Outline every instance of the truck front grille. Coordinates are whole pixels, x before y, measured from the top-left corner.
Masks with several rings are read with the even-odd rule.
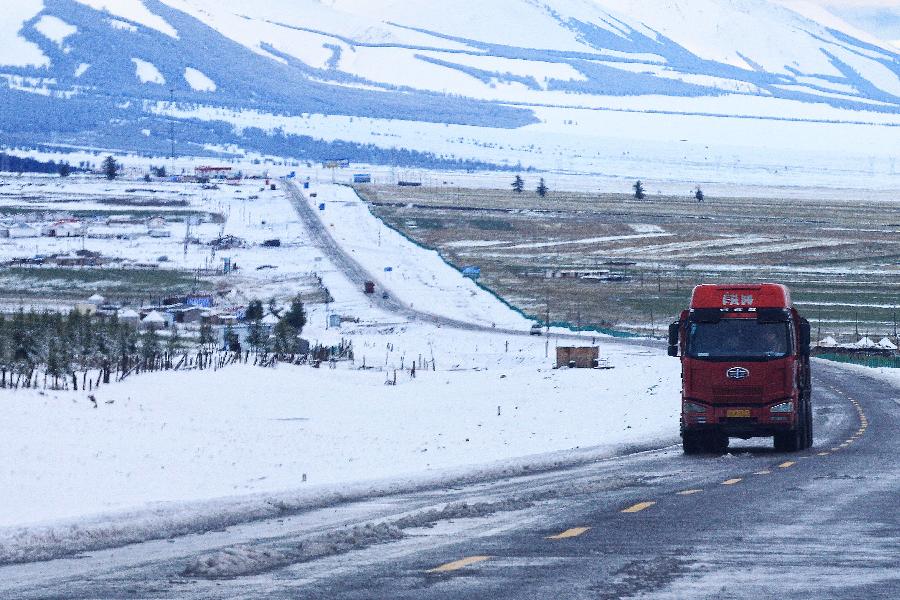
[[[725,404],[758,403],[763,400],[763,386],[713,386],[712,390],[715,403]]]

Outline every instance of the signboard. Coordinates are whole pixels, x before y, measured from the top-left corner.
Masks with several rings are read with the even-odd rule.
[[[205,308],[211,308],[213,305],[213,298],[210,296],[189,296],[185,299],[185,303],[189,306],[193,306]]]
[[[347,168],[350,164],[350,160],[345,158],[339,159],[329,159],[322,162],[324,168]]]

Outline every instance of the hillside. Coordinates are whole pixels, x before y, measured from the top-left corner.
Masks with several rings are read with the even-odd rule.
[[[887,160],[880,152],[900,121],[900,54],[895,47],[859,31],[809,3],[756,0],[515,0],[442,2],[415,0],[271,0],[251,7],[235,0],[22,0],[0,18],[0,97],[6,107],[1,124],[4,145],[119,149],[167,155],[171,117],[175,118],[179,154],[241,154],[246,151],[314,160],[338,156],[382,164],[478,168],[489,164],[610,173],[609,158],[636,155],[657,163],[640,145],[692,142],[687,154],[676,148],[663,162],[707,150],[705,161],[753,162],[762,141],[785,143],[789,152],[818,152],[848,138],[847,152],[865,163]],[[808,154],[797,165],[827,160]]]

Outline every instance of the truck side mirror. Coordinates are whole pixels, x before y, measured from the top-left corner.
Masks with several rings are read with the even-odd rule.
[[[680,322],[675,322],[669,325],[668,336],[668,355],[670,356],[677,357],[679,348],[678,346],[679,342],[679,338]]]
[[[800,353],[807,356],[810,352],[811,340],[811,327],[809,321],[805,319],[800,320],[799,335]]]

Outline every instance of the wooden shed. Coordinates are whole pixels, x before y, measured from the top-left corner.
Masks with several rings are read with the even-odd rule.
[[[589,368],[593,368],[598,365],[599,357],[599,348],[595,346],[590,347],[557,347],[556,352],[556,367]]]

